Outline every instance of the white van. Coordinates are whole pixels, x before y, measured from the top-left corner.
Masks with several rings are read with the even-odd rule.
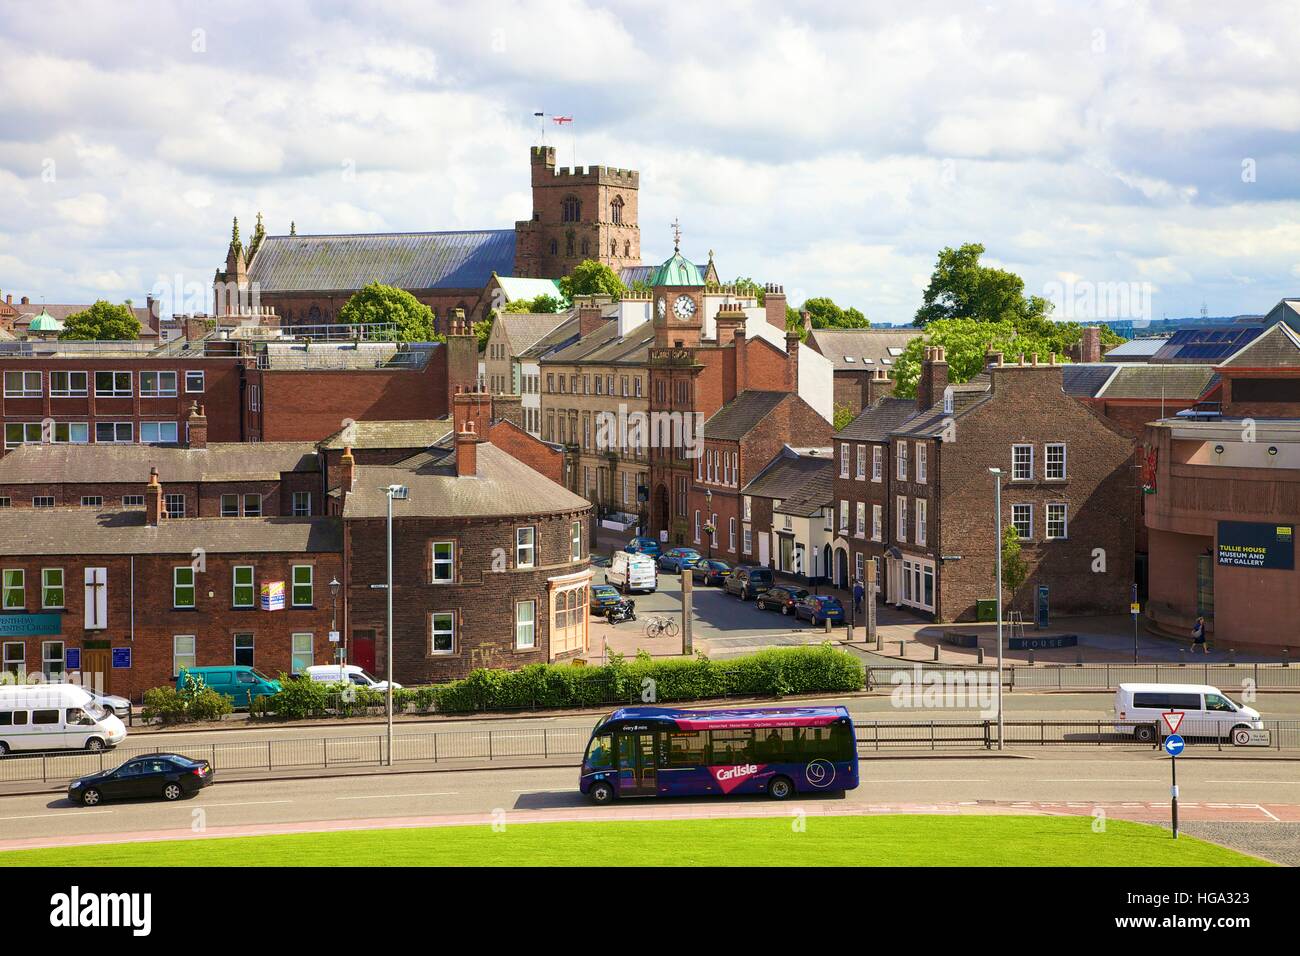
[[[317,682],[333,684],[342,684],[349,683],[372,690],[383,692],[387,690],[388,685],[387,681],[380,681],[357,665],[314,665],[306,668],[304,672],[309,679]],[[393,690],[402,690],[402,684],[393,682]]]
[[[1137,741],[1154,743],[1158,734],[1168,734],[1161,714],[1171,711],[1182,711],[1185,715],[1177,733],[1185,737],[1228,737],[1235,728],[1263,729],[1263,722],[1258,711],[1234,702],[1216,687],[1205,685],[1166,683],[1122,683],[1117,688],[1114,701],[1116,719],[1125,723],[1115,725],[1116,732],[1133,735]]]
[[[0,754],[30,750],[83,749],[97,752],[120,744],[128,733],[119,717],[106,710],[83,688],[70,684],[0,685]]]
[[[657,588],[657,566],[654,558],[650,555],[618,551],[613,554],[610,565],[605,574],[605,582],[616,587],[624,594],[634,591],[654,592]]]

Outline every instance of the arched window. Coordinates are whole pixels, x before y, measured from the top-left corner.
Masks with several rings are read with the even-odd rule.
[[[624,257],[630,257],[630,240],[625,240],[624,245]]]
[[[558,240],[552,239],[550,243],[550,254],[554,256],[558,254]]]
[[[620,196],[616,196],[610,205],[611,222],[615,224],[622,224],[623,201]]]
[[[610,253],[611,257],[617,256],[617,246],[616,241],[611,240],[610,245]]]
[[[321,324],[321,309],[316,305],[312,305],[308,312],[308,324]]]
[[[574,256],[574,236],[570,233],[566,239],[566,256]]]
[[[573,196],[568,196],[563,201],[563,222],[578,222],[581,218],[581,204],[577,197]]]
[[[581,245],[582,256],[586,257],[589,255],[589,239],[583,239]]]

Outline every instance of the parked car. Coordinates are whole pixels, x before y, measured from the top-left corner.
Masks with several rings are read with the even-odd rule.
[[[617,589],[607,584],[591,585],[589,605],[591,616],[604,616],[608,614],[609,610],[620,602],[621,598]]]
[[[735,567],[722,583],[726,593],[737,595],[743,600],[750,600],[756,598],[758,594],[774,586],[773,572],[769,568],[749,565],[741,565]]]
[[[379,680],[357,665],[313,665],[306,668],[302,674],[309,679],[320,683],[337,684],[350,683],[354,685],[381,692],[386,692],[388,685],[387,681]],[[402,684],[394,682],[392,686],[396,690],[402,689]]]
[[[131,710],[131,703],[127,698],[104,694],[91,689],[83,687],[93,700],[104,709],[121,718],[129,717]]]
[[[37,751],[71,749],[100,751],[119,745],[127,736],[126,728],[117,716],[103,709],[84,688],[72,684],[40,684],[36,685],[0,685],[0,756],[17,751]]]
[[[691,566],[702,558],[697,550],[687,547],[674,547],[660,555],[657,563],[660,570],[682,573],[683,569]]]
[[[794,605],[794,611],[796,618],[802,620],[806,619],[813,624],[823,624],[828,620],[833,624],[844,623],[845,616],[843,607],[838,599],[832,596],[808,594]]]
[[[226,665],[223,666],[182,668],[177,680],[177,689],[184,688],[186,675],[190,674],[202,679],[206,686],[231,698],[235,707],[248,707],[254,698],[278,693],[281,689],[280,682],[246,665]]]
[[[165,753],[133,758],[115,769],[85,776],[72,781],[68,788],[69,799],[87,806],[94,806],[107,799],[158,797],[171,801],[196,793],[214,781],[215,773],[207,760],[195,760],[175,753]]]
[[[631,539],[625,546],[623,550],[629,553],[634,553],[645,554],[657,559],[661,552],[660,541],[649,537],[639,536]]]
[[[1154,743],[1159,735],[1166,732],[1161,714],[1171,711],[1181,711],[1185,715],[1178,732],[1185,737],[1205,737],[1230,738],[1236,729],[1263,730],[1264,726],[1260,713],[1255,709],[1235,703],[1215,686],[1172,683],[1120,683],[1115,692],[1114,707],[1117,720],[1124,722],[1115,726],[1116,732],[1131,735],[1140,742]]]
[[[624,594],[634,591],[655,591],[657,587],[657,570],[655,561],[650,555],[623,551],[618,551],[612,556],[610,565],[605,574],[605,582],[615,587]]]
[[[696,562],[690,569],[692,577],[694,583],[709,586],[720,586],[733,568],[728,562],[718,559],[707,559]]]
[[[759,594],[755,602],[757,607],[764,610],[778,610],[784,615],[788,616],[794,612],[794,608],[797,603],[808,596],[810,592],[801,587],[790,585],[777,585]]]

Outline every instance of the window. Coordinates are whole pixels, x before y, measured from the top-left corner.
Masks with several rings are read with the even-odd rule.
[[[201,370],[190,370],[185,372],[185,391],[188,393],[202,393],[205,389],[205,372]]]
[[[693,539],[695,543],[700,543],[701,539],[701,513],[699,509],[694,510],[694,525],[693,523],[694,532]]]
[[[178,676],[183,669],[193,669],[196,665],[196,637],[192,635],[175,635],[173,639],[173,676]]]
[[[55,508],[55,500],[53,496],[35,496],[33,499],[33,508]]]
[[[1064,480],[1066,476],[1066,447],[1064,443],[1055,443],[1046,445],[1045,452],[1045,478],[1049,480]]]
[[[42,373],[38,371],[5,371],[4,376],[4,397],[9,398],[42,397],[43,392],[42,383]]]
[[[102,496],[82,496],[81,501],[81,505],[84,507],[103,507],[103,500]]]
[[[622,223],[623,201],[621,196],[616,196],[612,202],[610,208],[611,222],[617,225]]]
[[[313,640],[313,634],[309,632],[299,632],[291,635],[292,654],[291,659],[291,674],[301,674],[314,663]]]
[[[25,571],[21,569],[3,569],[3,610],[25,609]]]
[[[139,507],[144,507],[145,500],[143,495],[125,495],[122,499],[122,504],[124,508]]]
[[[454,543],[449,541],[431,542],[431,577],[432,583],[448,583],[454,580]]]
[[[848,442],[840,443],[840,465],[839,474],[840,478],[849,478],[849,463],[850,447]]]
[[[896,540],[903,542],[907,542],[907,499],[903,496],[896,496]]]
[[[307,491],[294,491],[292,501],[292,516],[311,516],[311,493]]]
[[[292,565],[291,570],[292,592],[291,599],[292,605],[296,607],[311,607],[314,603],[314,587],[313,583],[314,567],[310,565]]]
[[[928,446],[923,442],[916,442],[916,479],[918,483],[925,483],[927,480],[928,456]]]
[[[729,517],[729,543],[728,547],[730,552],[734,553],[736,550],[736,538],[737,522],[735,517]]]
[[[140,442],[144,444],[174,444],[178,442],[178,426],[176,422],[140,422]]]
[[[867,446],[864,444],[858,444],[856,451],[856,476],[857,480],[865,480],[866,474],[866,456]]]
[[[747,524],[742,526],[742,553],[748,554],[752,554],[752,527]]]
[[[581,211],[581,204],[577,197],[573,196],[569,196],[564,199],[562,205],[562,217],[564,222],[576,222],[580,221]]]
[[[177,393],[177,373],[173,371],[140,371],[139,375],[140,397],[175,397]]]
[[[710,546],[714,548],[718,548],[718,522],[716,513],[711,513],[708,524],[708,527],[712,529],[709,533],[710,541]]]
[[[5,448],[11,448],[26,444],[40,444],[42,440],[42,427],[40,422],[11,422],[5,424]]]
[[[535,625],[536,603],[532,600],[516,602],[515,627],[516,647],[522,649],[530,649],[535,647]]]
[[[247,565],[237,565],[232,568],[232,606],[236,608],[253,608],[255,604],[255,580],[254,567]]]
[[[262,498],[260,494],[254,493],[250,493],[243,495],[244,517],[260,517],[262,514]]]
[[[1033,445],[1013,445],[1012,480],[1033,480]]]
[[[873,522],[872,539],[876,541],[881,541],[883,536],[883,509],[881,505],[877,504],[873,504],[872,508],[873,512]]]
[[[849,514],[848,507],[849,503],[846,499],[839,502],[839,519],[838,526],[840,531],[844,533],[848,533],[849,523]]]
[[[177,493],[175,494],[165,494],[163,497],[166,516],[170,518],[181,518],[185,517],[186,505],[185,495]]]
[[[133,442],[133,424],[129,422],[97,422],[95,426],[95,443],[117,443],[124,444]]]
[[[902,441],[898,441],[896,445],[896,476],[897,480],[907,480],[907,444]]]
[[[1063,503],[1047,503],[1046,508],[1046,529],[1045,536],[1048,540],[1063,539],[1068,538],[1067,513],[1067,505]]]
[[[866,506],[864,502],[856,502],[856,525],[855,532],[857,536],[861,537],[865,536],[866,524]]]
[[[431,614],[430,654],[449,654],[454,653],[455,641],[455,615],[450,612],[440,612]]]
[[[236,494],[224,494],[221,496],[220,511],[221,517],[238,517],[239,513],[239,496]]]
[[[1022,540],[1032,540],[1033,528],[1033,504],[1021,503],[1012,504],[1011,511],[1012,523],[1016,530],[1018,537]]]
[[[48,609],[60,609],[64,607],[64,573],[62,568],[49,568],[42,570],[42,607]]]
[[[3,657],[2,664],[3,672],[18,676],[25,674],[25,642],[4,642],[3,647]]]
[[[10,496],[0,496],[0,508],[7,508],[11,507],[12,502]]]
[[[60,675],[64,672],[65,660],[64,642],[60,641],[44,641],[42,645],[42,669],[47,678]]]
[[[84,371],[50,371],[50,394],[52,398],[73,397],[86,397],[88,393],[88,373]]]
[[[581,521],[575,521],[571,523],[570,535],[571,547],[571,561],[581,561],[583,556],[582,537],[582,526]]]
[[[195,572],[193,566],[185,566],[173,568],[173,608],[188,609],[195,607]]]
[[[917,544],[926,546],[927,540],[927,499],[917,498],[915,501],[915,539]]]
[[[516,568],[529,568],[534,566],[535,558],[535,541],[536,529],[531,526],[516,528]]]
[[[248,391],[248,396],[249,410],[255,412],[260,410],[260,387],[256,385],[250,385]]]
[[[96,371],[95,376],[95,397],[132,397],[132,373],[128,371]]]
[[[253,633],[241,632],[234,635],[234,644],[233,663],[237,666],[254,666],[254,653],[255,639]]]
[[[54,444],[85,444],[89,442],[89,424],[84,422],[57,422],[53,424],[51,439]]]

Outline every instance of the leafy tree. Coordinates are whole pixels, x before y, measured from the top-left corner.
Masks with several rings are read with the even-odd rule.
[[[765,293],[764,286],[753,279],[749,277],[737,277],[730,285],[734,286],[739,294],[747,294],[755,296],[759,305],[765,305]]]
[[[967,243],[956,249],[947,246],[939,252],[935,269],[923,297],[923,305],[916,314],[913,324],[919,328],[943,319],[972,319],[988,322],[1011,321],[1019,323],[1045,320],[1052,307],[1051,303],[1039,296],[1024,296],[1024,279],[1009,271],[980,265],[980,257],[986,250],[980,243]]]
[[[506,304],[504,311],[508,313],[555,313],[561,311],[562,301],[557,297],[543,293],[531,299],[516,299]]]
[[[1002,544],[1002,585],[1009,594],[1012,602],[1014,602],[1016,593],[1023,584],[1028,574],[1028,566],[1021,553],[1021,546],[1017,530],[1014,525],[1009,525],[1004,528]]]
[[[813,328],[866,328],[871,325],[865,315],[854,307],[843,309],[828,297],[814,297],[805,301],[800,310],[810,312]]]
[[[496,316],[496,311],[490,311],[487,317],[472,325],[472,330],[477,339],[477,348],[479,352],[484,352],[493,327]]]
[[[59,339],[98,341],[121,340],[134,340],[139,338],[141,326],[128,304],[116,305],[104,300],[98,300],[85,310],[68,315]]]
[[[559,280],[560,292],[567,301],[572,302],[575,296],[584,295],[608,295],[616,299],[621,298],[626,289],[619,277],[609,266],[596,260],[585,260],[577,265],[569,275]]]
[[[376,323],[392,323],[396,328],[389,340],[401,342],[421,342],[440,341],[444,338],[434,332],[434,316],[432,310],[406,291],[374,281],[355,293],[339,311],[340,323],[356,325]]]
[[[837,432],[848,426],[856,417],[850,406],[838,404],[834,405],[833,422],[833,429]]]

